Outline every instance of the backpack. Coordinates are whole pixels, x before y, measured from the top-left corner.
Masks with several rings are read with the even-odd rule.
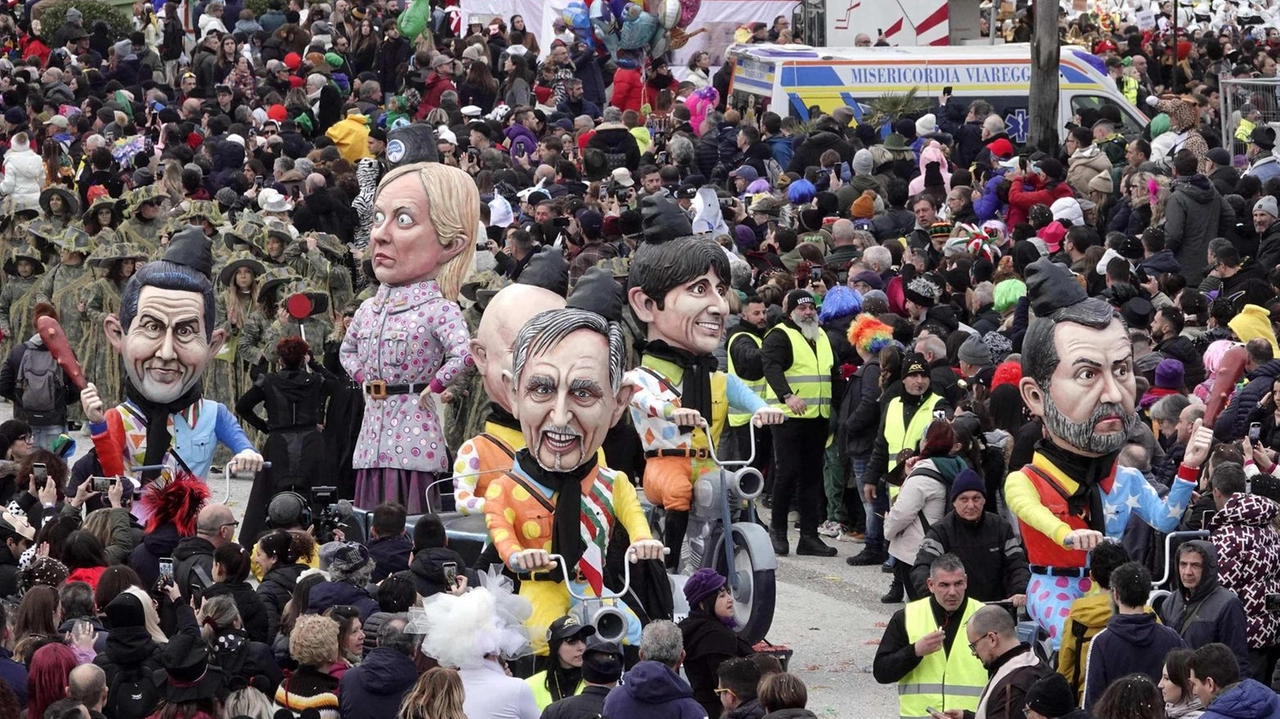
[[[65,391],[63,372],[50,351],[29,341],[18,369],[18,381],[19,399],[23,412],[32,423],[40,425],[56,424],[56,419],[64,410],[62,401]]]
[[[145,719],[153,714],[160,701],[160,695],[153,681],[151,671],[145,663],[131,669],[119,669],[110,685],[107,701],[103,709],[103,714],[118,719]]]
[[[771,157],[764,160],[763,163],[766,173],[768,181],[771,186],[776,186],[777,180],[783,173],[783,167],[773,158]]]

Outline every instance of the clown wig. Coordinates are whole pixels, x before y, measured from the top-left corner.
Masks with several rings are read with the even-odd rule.
[[[848,339],[862,355],[871,356],[877,356],[881,350],[893,343],[892,330],[889,326],[870,314],[860,314],[849,327]]]

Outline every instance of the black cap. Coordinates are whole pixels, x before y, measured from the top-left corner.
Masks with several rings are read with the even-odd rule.
[[[920,374],[929,375],[929,366],[923,355],[912,352],[903,357],[901,375],[904,378],[914,374]]]
[[[428,124],[416,123],[393,129],[386,134],[387,144],[385,153],[388,161],[394,166],[398,166],[422,162],[439,162],[439,153],[434,129]]]
[[[586,638],[594,635],[596,631],[594,627],[590,625],[582,624],[576,616],[567,615],[554,620],[548,629],[547,641],[562,640],[580,636]]]
[[[655,243],[692,235],[692,224],[685,212],[670,198],[660,195],[652,195],[644,198],[641,203],[642,228],[645,241]]]
[[[563,297],[568,294],[568,263],[559,249],[552,247],[545,247],[531,257],[515,283],[535,286],[552,291]]]
[[[592,636],[587,639],[585,651],[583,655],[582,677],[585,682],[593,684],[611,684],[616,682],[620,679],[623,668],[624,655],[621,648],[616,642],[606,641],[597,636]]]
[[[213,263],[212,244],[201,227],[189,225],[171,237],[168,249],[163,258],[164,260],[192,268],[207,277],[211,277]]]
[[[1027,292],[1030,299],[1032,310],[1037,317],[1048,317],[1059,309],[1075,305],[1088,299],[1088,294],[1066,267],[1053,262],[1047,258],[1042,258],[1029,264],[1026,269],[1026,278]]]
[[[621,322],[624,302],[623,288],[614,278],[612,272],[604,267],[590,267],[579,279],[567,301],[567,307],[592,311],[613,322]]]

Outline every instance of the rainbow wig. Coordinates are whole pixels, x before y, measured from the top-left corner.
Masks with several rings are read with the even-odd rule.
[[[892,330],[889,326],[870,314],[860,314],[851,324],[848,335],[848,340],[861,353],[874,356],[893,342]]]

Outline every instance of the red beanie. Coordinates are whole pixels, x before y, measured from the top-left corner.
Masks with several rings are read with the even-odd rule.
[[[188,136],[186,140],[187,143],[192,150],[198,150],[202,144],[204,139],[202,135],[198,132],[193,131]]]
[[[284,64],[292,71],[296,71],[301,66],[302,58],[297,52],[291,52],[286,54],[283,60]]]
[[[283,122],[287,117],[287,112],[285,107],[280,104],[275,104],[267,107],[267,114],[268,118],[277,122]]]
[[[1006,383],[1017,387],[1022,377],[1021,367],[1020,363],[1007,361],[997,366],[994,372],[991,382],[991,390]]]
[[[1177,59],[1180,61],[1186,59],[1192,47],[1192,43],[1185,40],[1181,40],[1176,43]]]

